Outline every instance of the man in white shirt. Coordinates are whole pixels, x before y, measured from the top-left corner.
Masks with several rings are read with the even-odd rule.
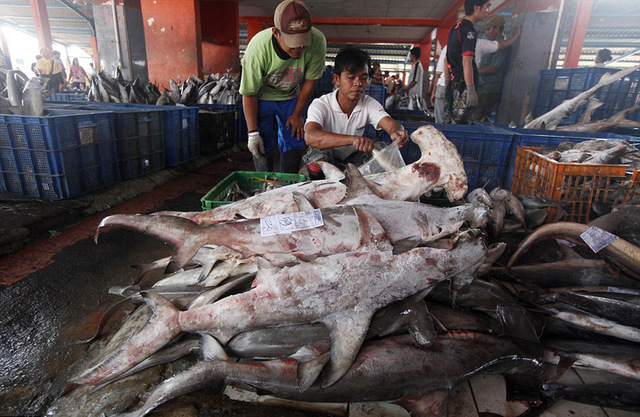
[[[349,46],[336,55],[333,79],[337,90],[315,99],[308,108],[304,137],[309,149],[303,160],[307,165],[311,179],[322,179],[320,167],[314,162],[324,160],[339,165],[349,163],[362,164],[369,155],[365,154],[374,150],[374,141],[362,136],[367,124],[372,124],[377,130],[384,129],[395,143],[401,148],[406,144],[408,137],[404,127],[390,117],[379,102],[363,93],[369,82],[370,57],[366,52]]]
[[[408,83],[402,90],[406,91],[412,98],[415,94],[416,95],[421,98],[423,95],[423,81],[424,71],[421,61],[420,63],[421,50],[419,47],[415,47],[410,50],[410,60],[412,65],[409,76],[407,81]]]

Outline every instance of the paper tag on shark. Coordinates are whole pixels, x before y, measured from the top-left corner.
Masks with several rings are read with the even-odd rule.
[[[324,225],[322,214],[319,208],[311,211],[299,212],[284,214],[280,214],[260,219],[261,232],[261,236],[268,236],[280,234],[288,234],[300,230],[304,230],[319,227]]]
[[[619,238],[617,236],[597,227],[592,227],[580,235],[582,239],[591,249],[595,253],[597,253],[606,247],[617,239]]]

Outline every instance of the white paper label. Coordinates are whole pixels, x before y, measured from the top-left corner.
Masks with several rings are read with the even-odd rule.
[[[311,211],[290,213],[286,214],[280,214],[260,219],[261,236],[268,236],[280,234],[288,234],[300,230],[304,230],[319,227],[324,225],[322,214],[319,208]]]
[[[595,253],[597,253],[606,247],[618,238],[617,236],[597,227],[592,227],[580,235],[582,239],[591,249]]]

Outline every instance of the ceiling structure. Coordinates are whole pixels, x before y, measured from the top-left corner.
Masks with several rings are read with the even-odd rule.
[[[406,62],[410,47],[427,39],[438,22],[456,2],[456,0],[306,0],[315,24],[325,35],[328,41],[328,61],[332,60],[339,49],[348,43],[358,43],[371,54],[374,60],[389,64],[398,64]],[[580,62],[581,66],[591,65],[598,50],[604,48],[611,49],[614,59],[640,49],[640,0],[595,0]],[[53,41],[66,46],[76,45],[91,55],[91,37],[95,32],[93,25],[93,12],[90,0],[46,0]],[[7,25],[27,33],[36,34],[29,0],[0,0],[0,24]],[[241,17],[270,17],[280,0],[239,0],[239,12]],[[562,67],[571,29],[571,23],[578,0],[566,0],[566,11],[558,67]],[[640,63],[640,52],[621,61],[619,67]],[[240,25],[240,49],[242,53],[246,44],[246,25]],[[491,0],[492,10],[499,7],[508,0]],[[510,11],[508,6],[502,13]]]
[[[92,55],[91,36],[95,34],[93,22],[93,9],[90,1],[85,5],[85,1],[71,0],[46,0],[51,32],[54,42],[68,47],[73,45],[82,48],[87,54]],[[0,0],[0,23],[30,34],[35,35],[34,21],[29,0]]]

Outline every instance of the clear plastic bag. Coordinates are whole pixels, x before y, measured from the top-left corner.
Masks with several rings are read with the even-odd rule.
[[[359,171],[364,175],[370,175],[388,171],[392,171],[405,166],[406,165],[401,155],[397,145],[395,142],[388,145],[381,150],[378,151],[374,150],[374,157],[359,167]]]

